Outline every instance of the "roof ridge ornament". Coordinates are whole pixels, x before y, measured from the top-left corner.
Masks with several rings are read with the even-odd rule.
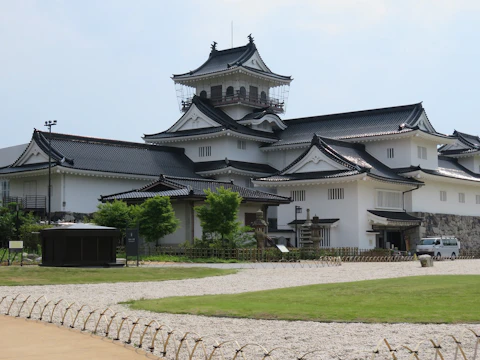
[[[248,37],[249,43],[252,44],[254,43],[254,37],[253,39],[252,34],[249,34]]]
[[[219,51],[217,49],[216,47],[217,43],[218,42],[214,41],[213,42],[211,45],[211,51],[210,56]]]
[[[312,147],[314,145],[320,145],[320,139],[316,133],[314,133],[311,143]]]

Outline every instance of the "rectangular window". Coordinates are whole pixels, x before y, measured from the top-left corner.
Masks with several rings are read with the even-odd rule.
[[[328,200],[333,200],[344,199],[344,188],[331,188],[333,189],[328,189]]]
[[[199,157],[207,157],[211,156],[211,146],[201,146],[203,147],[199,147]]]
[[[476,204],[480,204],[480,195],[476,195]]]
[[[387,158],[394,158],[394,148],[387,148]]]
[[[447,201],[447,195],[446,191],[440,191],[440,201],[444,201],[443,202]]]
[[[384,190],[377,190],[376,206],[377,208],[396,209],[402,209],[402,194],[400,191]]]
[[[465,203],[465,193],[459,193],[459,203]]]
[[[4,203],[3,202],[7,197],[9,197],[10,188],[9,187],[9,180],[0,180],[0,203]]]
[[[253,86],[249,86],[249,95],[250,101],[256,102],[258,99],[258,87]]]
[[[237,140],[237,148],[241,150],[246,150],[246,141],[244,140]]]
[[[215,101],[215,100],[218,101],[222,99],[222,85],[211,86],[211,99]]]
[[[305,201],[305,190],[292,190],[290,193],[290,198],[291,196],[292,201]]]
[[[427,147],[417,146],[418,158],[426,160],[427,158]]]

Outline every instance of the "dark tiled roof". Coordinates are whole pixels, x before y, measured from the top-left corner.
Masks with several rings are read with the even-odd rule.
[[[334,223],[339,221],[341,219],[337,219],[334,218],[330,219],[319,219],[319,224],[324,225],[329,225],[334,224]],[[303,225],[306,221],[306,219],[296,219],[298,220],[294,220],[288,223],[288,225]]]
[[[422,183],[413,179],[407,179],[385,165],[366,152],[364,144],[355,144],[337,140],[319,137],[314,134],[310,147],[306,150],[294,161],[288,166],[278,173],[268,177],[258,178],[255,180],[266,181],[285,181],[315,179],[323,179],[347,177],[364,173],[366,175],[379,180],[401,183],[412,185],[422,185]],[[287,174],[288,170],[294,166],[304,158],[310,151],[313,146],[319,149],[324,155],[345,168],[342,170],[335,170]]]
[[[221,126],[210,128],[204,128],[180,131],[173,132],[169,132],[172,127],[164,132],[148,135],[144,135],[145,140],[161,139],[178,137],[200,135],[219,132],[225,130],[231,130],[241,134],[276,140],[277,136],[272,133],[252,129],[243,125],[238,123],[224,112],[219,109],[214,107],[209,99],[205,99],[198,96],[194,96],[192,102],[197,108],[200,111],[208,117],[219,124]],[[185,113],[179,121],[186,115]]]
[[[250,113],[249,113],[243,117],[240,121],[247,120],[256,119],[260,119],[264,117],[266,115],[272,115],[278,118],[279,121],[283,122],[278,115],[274,113],[271,109],[267,108],[268,109],[257,109]]]
[[[225,159],[225,160],[214,161],[206,162],[200,162],[195,164],[195,172],[204,172],[225,169],[230,167],[234,168],[248,172],[253,172],[271,174],[276,173],[278,170],[266,164],[253,163],[247,162],[237,161]]]
[[[438,158],[438,169],[425,169],[418,166],[413,166],[405,168],[398,168],[393,170],[399,174],[403,174],[415,171],[421,171],[425,173],[438,176],[458,179],[471,181],[480,182],[480,175],[471,171],[459,164],[457,159],[444,156],[440,155]]]
[[[274,144],[268,146],[272,147],[285,145],[302,144],[308,143],[314,133],[319,136],[336,139],[344,139],[407,133],[417,129],[414,125],[423,112],[422,103],[417,104],[361,111],[294,119],[284,120],[284,122],[288,127],[283,131],[279,135],[280,140]]]
[[[231,190],[240,194],[244,201],[267,202],[278,204],[283,203],[291,203],[289,198],[261,191],[236,185],[229,182],[195,178],[186,178],[166,176],[161,176],[159,180],[137,190],[112,195],[102,196],[102,201],[109,201],[115,199],[123,200],[145,198],[153,197],[157,195],[166,196],[166,191],[179,191],[177,195],[168,195],[172,197],[186,197],[200,199],[205,198],[205,190],[209,189],[213,191],[220,187]],[[138,197],[135,193],[141,193]]]
[[[398,212],[384,211],[370,210],[366,210],[370,213],[376,216],[377,216],[391,220],[398,221],[419,221],[419,222],[423,220],[422,218],[415,217],[405,212]]]
[[[54,133],[51,133],[52,160],[55,164],[74,169],[149,176],[158,176],[162,174],[177,176],[200,177],[194,173],[194,164],[184,153],[183,149],[178,148],[120,141]],[[48,153],[48,133],[35,130],[32,138],[44,152]],[[26,165],[14,168],[17,171],[24,171],[32,166]]]
[[[290,76],[283,76],[272,72],[267,68],[267,72],[242,65],[254,55],[257,49],[253,42],[250,42],[244,46],[218,51],[220,50],[212,50],[206,62],[196,69],[182,74],[173,75],[173,79],[176,80],[187,79],[192,77],[225,71],[237,67],[243,67],[256,72],[275,77],[280,79],[289,80]]]
[[[38,163],[34,164],[31,164],[25,165],[19,168],[17,167],[8,167],[0,168],[0,174],[8,174],[15,173],[32,171],[39,170],[48,169],[48,163]],[[55,166],[55,164],[52,165]]]
[[[467,154],[480,151],[480,138],[477,136],[459,132],[455,130],[453,136],[457,137],[457,141],[453,144],[446,144],[439,148],[439,152],[443,154],[448,155]]]

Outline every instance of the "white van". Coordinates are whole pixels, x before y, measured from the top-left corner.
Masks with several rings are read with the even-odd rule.
[[[440,237],[432,237],[422,238],[420,242],[416,248],[416,254],[419,255],[427,254],[432,256],[450,258],[455,259],[459,253],[460,246],[460,242],[454,237],[447,237],[444,236]]]

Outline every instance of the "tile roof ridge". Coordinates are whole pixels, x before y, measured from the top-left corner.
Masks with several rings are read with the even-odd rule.
[[[135,142],[120,140],[77,135],[61,133],[51,132],[52,140],[64,140],[74,142],[80,142],[92,144],[100,144],[117,146],[129,148],[138,148],[149,149],[157,151],[184,152],[184,150],[180,148],[169,146],[162,145],[158,145],[147,143]],[[48,132],[36,130],[36,132],[40,134],[48,141],[49,137],[50,136]]]
[[[403,105],[387,107],[368,109],[353,111],[335,113],[320,115],[299,118],[285,119],[284,122],[308,122],[312,121],[325,120],[318,118],[323,118],[327,119],[332,118],[343,116],[354,116],[359,114],[374,113],[383,113],[388,112],[393,110],[398,111],[410,108],[414,109],[415,108],[422,105],[422,102],[418,103]]]

